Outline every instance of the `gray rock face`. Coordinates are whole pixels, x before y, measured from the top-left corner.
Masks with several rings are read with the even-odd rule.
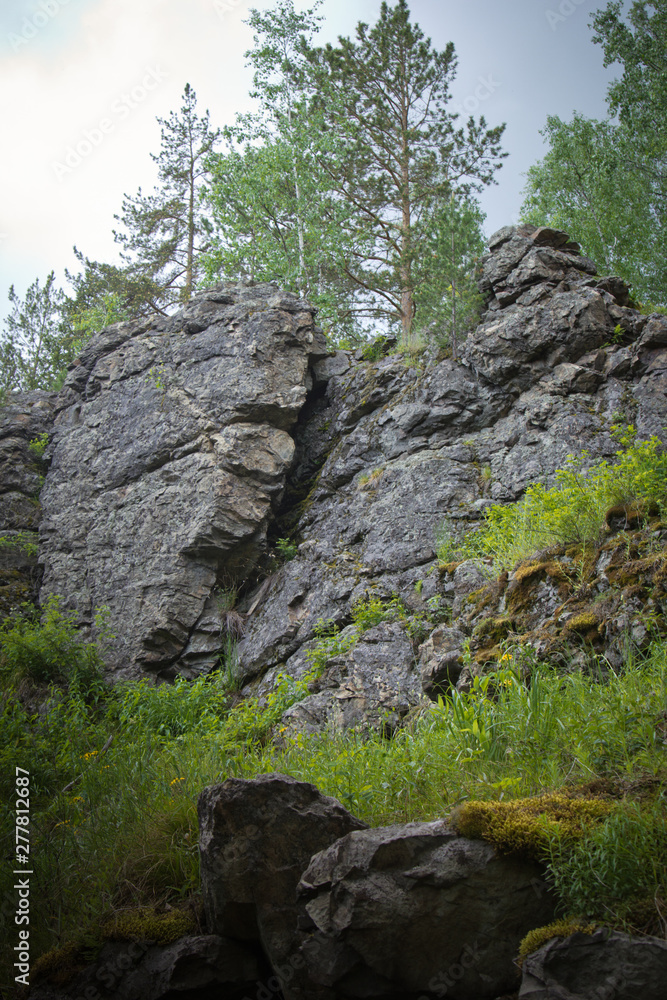
[[[458,1000],[490,1000],[504,991],[516,989],[518,977],[513,961],[520,941],[528,930],[552,919],[554,901],[540,889],[541,868],[533,863],[497,855],[489,844],[460,837],[443,820],[378,828],[349,834],[313,858],[299,885],[303,914],[301,926],[311,932],[301,949],[311,980],[331,989],[337,999],[376,996],[415,997],[427,991],[430,996],[451,996]]]
[[[667,979],[667,942],[654,937],[632,938],[623,933],[601,928],[592,935],[577,933],[565,939],[555,938],[524,960],[519,1000],[623,1000],[665,1000]]]
[[[198,801],[202,890],[208,926],[214,932],[238,941],[259,941],[274,970],[288,966],[298,944],[296,887],[312,856],[348,832],[365,828],[365,824],[351,815],[337,800],[322,795],[313,785],[272,773],[252,780],[231,779],[202,791]],[[301,987],[298,973],[290,987],[292,997],[312,995],[298,992]]]
[[[480,282],[488,301],[481,323],[464,344],[461,364],[446,360],[419,371],[395,356],[364,364],[344,352],[317,365],[320,397],[299,431],[299,467],[303,481],[312,477],[297,527],[299,551],[263,591],[250,595],[244,607],[250,614],[239,652],[245,681],[284,670],[299,676],[319,619],[331,620],[344,627],[350,623],[352,605],[366,594],[389,599],[395,593],[416,613],[439,603],[452,609],[452,627],[471,633],[466,619],[469,595],[485,583],[485,567],[477,561],[458,568],[455,577],[438,578],[435,555],[437,531],[446,518],[460,537],[479,523],[488,504],[515,500],[537,479],[549,480],[572,452],[612,459],[619,446],[609,430],[614,422],[634,423],[642,439],[654,434],[667,440],[667,317],[648,317],[629,307],[628,288],[618,278],[597,278],[594,266],[563,233],[544,227],[507,227],[493,237]],[[332,663],[329,678],[340,686],[315,691],[302,708],[291,709],[290,724],[308,730],[330,724],[332,705],[345,703],[346,676]],[[432,696],[449,670],[432,651],[421,655],[424,689]],[[545,584],[543,608],[551,608],[558,595]],[[453,646],[452,672],[461,657]]]
[[[294,296],[268,285],[226,286],[199,294],[183,311],[165,321],[119,324],[100,333],[86,346],[59,396],[51,469],[42,496],[44,515],[40,531],[44,576],[41,599],[56,592],[78,611],[82,624],[91,625],[95,609],[107,605],[116,639],[107,663],[120,676],[134,676],[147,669],[167,678],[177,672],[190,677],[215,665],[221,641],[221,617],[215,590],[231,585],[252,569],[265,545],[266,529],[294,455],[294,442],[289,433],[306,398],[309,362],[326,355],[321,336],[313,331],[313,310]]]
[[[314,693],[286,711],[282,720],[285,738],[298,733],[372,727],[390,734],[412,707],[422,700],[421,678],[415,664],[411,641],[398,623],[386,623],[367,629],[348,653],[329,659],[326,670],[312,685]]]
[[[28,393],[11,394],[0,411],[0,620],[24,602],[34,598],[38,579],[37,566],[37,530],[41,517],[40,493],[47,465],[29,445],[49,431],[53,421],[55,394],[35,390]]]

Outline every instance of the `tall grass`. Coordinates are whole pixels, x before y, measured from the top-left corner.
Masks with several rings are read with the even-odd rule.
[[[107,691],[104,701],[88,701],[79,690],[61,691],[42,715],[32,716],[11,686],[4,693],[0,721],[3,791],[3,849],[10,854],[13,831],[11,810],[13,768],[17,765],[31,772],[32,848],[36,950],[44,950],[72,936],[86,920],[94,926],[104,915],[129,905],[178,901],[196,893],[198,885],[196,799],[202,788],[231,776],[249,777],[276,770],[313,783],[373,825],[442,816],[466,799],[503,799],[519,797],[603,778],[627,787],[664,778],[666,758],[660,721],[667,705],[667,648],[658,644],[643,661],[628,661],[623,671],[595,678],[578,672],[563,677],[546,668],[534,668],[531,684],[522,681],[521,653],[507,654],[497,671],[476,680],[470,693],[458,693],[426,708],[420,718],[389,740],[371,733],[353,732],[299,736],[278,746],[268,736],[287,706],[306,692],[286,681],[264,710],[251,701],[232,706],[216,677],[153,689],[141,683]],[[580,881],[590,884],[584,847],[579,861]],[[614,889],[602,905],[590,891],[591,909],[613,906]],[[105,755],[99,753],[111,734],[115,738]],[[9,881],[1,890],[12,895]]]

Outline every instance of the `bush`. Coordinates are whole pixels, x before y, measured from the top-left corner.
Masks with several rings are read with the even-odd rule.
[[[50,597],[40,621],[38,611],[31,605],[24,605],[22,610],[0,625],[0,672],[15,681],[26,678],[38,683],[66,684],[72,689],[84,693],[100,693],[104,688],[102,673],[103,661],[98,643],[85,643],[75,626],[76,612],[63,612],[59,597]],[[107,634],[104,611],[96,614],[96,626],[104,638]]]
[[[564,844],[558,835],[551,837],[549,867],[550,876],[565,911],[616,923],[628,921],[632,926],[637,926],[638,914],[646,913],[646,902],[654,914],[667,899],[667,816],[662,802],[645,806],[630,802],[613,812],[581,842]]]
[[[587,452],[578,457],[570,456],[566,468],[555,472],[556,485],[549,488],[541,482],[528,486],[521,501],[507,506],[495,505],[487,509],[480,539],[485,553],[493,556],[497,564],[509,567],[540,549],[571,543],[595,543],[604,535],[607,511],[616,506],[632,504],[649,509],[651,502],[663,508],[667,500],[667,455],[659,439],[655,436],[644,442],[635,443],[635,429],[630,426],[621,438],[627,449],[617,452],[617,460],[613,465],[601,459],[589,465]]]

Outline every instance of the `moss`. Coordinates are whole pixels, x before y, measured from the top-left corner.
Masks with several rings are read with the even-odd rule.
[[[514,620],[509,616],[503,616],[496,618],[491,618],[485,619],[476,626],[473,631],[473,636],[480,639],[490,639],[495,645],[503,639],[507,637],[510,632],[514,631]]]
[[[117,941],[129,940],[140,941],[152,941],[159,945],[168,945],[188,934],[194,933],[197,928],[193,915],[179,910],[174,910],[164,913],[158,913],[152,908],[141,908],[122,912],[102,927],[103,939]]]
[[[538,860],[543,859],[552,835],[556,835],[560,838],[575,839],[582,837],[590,825],[608,815],[612,807],[609,802],[596,798],[574,798],[561,793],[551,793],[532,798],[507,801],[469,801],[452,812],[451,821],[462,836],[487,840],[502,853],[519,853]]]
[[[32,984],[47,980],[55,985],[64,986],[85,967],[85,962],[82,958],[81,947],[73,942],[59,948],[54,948],[40,956],[32,966],[30,979]]]
[[[517,961],[520,967],[528,955],[540,948],[550,940],[557,937],[567,937],[575,933],[593,934],[597,926],[593,923],[586,924],[573,918],[563,918],[544,926],[531,931],[522,939],[519,949]]]
[[[528,579],[545,570],[548,564],[542,561],[532,561],[521,565],[514,571],[512,583],[519,584]]]
[[[579,634],[585,633],[599,626],[600,620],[598,613],[589,610],[572,615],[565,624],[564,631],[569,632],[575,632]]]
[[[449,574],[453,574],[463,560],[455,560],[448,562],[442,563],[438,563],[438,572],[440,576],[444,576]]]

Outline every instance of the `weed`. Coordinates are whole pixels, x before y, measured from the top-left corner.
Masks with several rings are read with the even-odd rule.
[[[296,542],[292,541],[288,538],[278,538],[275,544],[276,549],[283,562],[291,561],[296,556],[298,548]]]
[[[48,432],[44,432],[30,441],[28,447],[29,452],[37,459],[42,459],[45,451],[48,444],[49,436]]]

